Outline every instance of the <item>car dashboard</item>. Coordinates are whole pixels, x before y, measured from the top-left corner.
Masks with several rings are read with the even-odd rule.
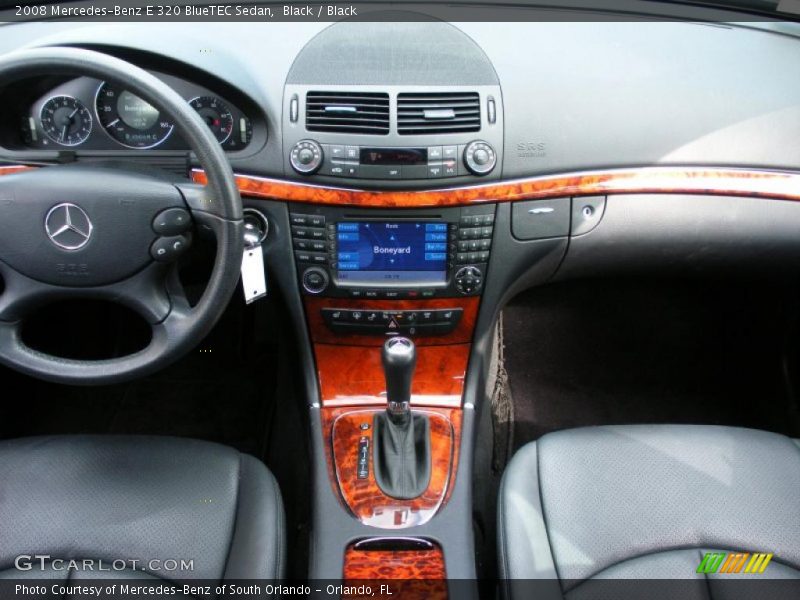
[[[99,50],[141,66],[169,85],[202,116],[224,150],[263,255],[267,278],[285,303],[298,339],[314,455],[313,577],[359,577],[360,569],[379,568],[353,544],[379,536],[411,536],[434,542],[436,558],[452,579],[474,579],[470,514],[472,445],[477,426],[475,409],[484,400],[499,311],[518,292],[546,283],[624,274],[660,273],[685,275],[782,273],[800,259],[800,143],[800,77],[800,29],[789,23],[779,32],[761,24],[714,20],[674,21],[645,2],[632,20],[514,20],[510,7],[506,22],[443,22],[408,13],[385,20],[279,23],[152,23],[143,37],[132,23],[73,25],[55,22],[0,26],[0,53],[31,45],[60,45]],[[156,167],[172,158],[179,174],[202,186],[210,177],[158,108],[127,91],[124,83],[60,75],[0,89],[0,160],[0,174],[57,163],[125,159]],[[413,339],[419,353],[410,403],[430,416],[434,469],[425,492],[409,501],[383,493],[362,456],[372,445],[371,419],[385,404],[386,386],[379,348],[397,334]]]

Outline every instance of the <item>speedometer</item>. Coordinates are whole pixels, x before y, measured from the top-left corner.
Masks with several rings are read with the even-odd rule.
[[[168,138],[174,128],[174,124],[162,115],[159,110],[138,96],[116,85],[109,83],[103,83],[97,92],[96,101],[96,110],[99,122],[110,136],[126,147],[143,149],[156,147]]]

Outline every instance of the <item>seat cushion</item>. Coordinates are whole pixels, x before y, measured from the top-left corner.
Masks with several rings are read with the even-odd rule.
[[[552,433],[522,448],[509,464],[501,485],[498,528],[501,574],[508,579],[557,579],[566,593],[592,578],[703,578],[695,572],[705,551],[735,551],[775,553],[767,572],[780,577],[800,576],[800,448],[795,441],[780,435],[755,430],[710,426],[640,426],[594,427]]]
[[[115,560],[123,560],[138,570],[137,578],[148,575],[172,581],[186,579],[260,578],[273,579],[283,575],[284,517],[278,486],[268,469],[259,460],[219,444],[165,437],[118,436],[59,436],[0,441],[0,577],[37,576],[38,566],[24,573],[14,567],[19,555],[48,555],[53,559],[103,561],[107,567]],[[170,560],[193,562],[191,567],[173,569]],[[63,577],[74,576],[64,570]]]

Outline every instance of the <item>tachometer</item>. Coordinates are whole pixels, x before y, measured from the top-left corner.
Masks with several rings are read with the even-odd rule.
[[[62,95],[49,98],[41,108],[40,118],[43,131],[52,141],[65,146],[76,146],[86,141],[92,131],[92,118],[90,112],[83,103],[70,96]]]
[[[111,83],[103,83],[97,92],[96,101],[96,109],[99,122],[108,133],[121,144],[128,147],[141,149],[152,148],[160,144],[168,138],[174,128],[174,124],[169,120],[161,115],[159,110],[138,96]]]
[[[190,105],[199,113],[213,133],[218,141],[223,144],[230,138],[234,125],[234,119],[232,113],[224,103],[218,98],[211,96],[203,96],[194,98],[190,101]]]

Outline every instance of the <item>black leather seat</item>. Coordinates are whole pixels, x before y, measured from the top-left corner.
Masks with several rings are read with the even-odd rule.
[[[780,435],[754,430],[713,426],[640,426],[589,427],[550,434],[520,449],[509,465],[501,485],[498,528],[501,576],[511,579],[550,579],[558,582],[558,594],[579,597],[598,579],[704,578],[696,572],[705,551],[734,551],[775,553],[766,572],[771,577],[800,578],[800,449],[798,442]],[[507,595],[526,588],[506,582]]]
[[[0,579],[19,576],[40,577],[38,554],[52,557],[45,562],[50,577],[75,578],[67,563],[52,563],[52,559],[101,561],[110,569],[113,561],[124,560],[137,571],[136,576],[169,580],[276,579],[283,574],[284,522],[283,507],[277,483],[266,467],[259,460],[222,445],[192,440],[163,437],[113,436],[67,436],[29,438],[0,442]],[[131,578],[134,571],[116,573],[116,566],[111,574]],[[182,571],[180,560],[187,561]]]

